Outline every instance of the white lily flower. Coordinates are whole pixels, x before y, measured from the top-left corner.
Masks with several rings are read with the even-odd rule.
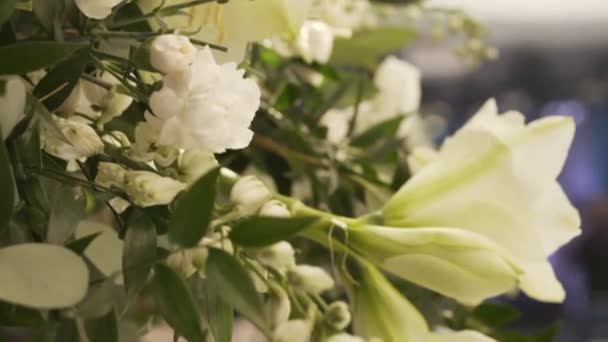
[[[443,144],[436,158],[417,173],[399,190],[383,209],[385,224],[398,227],[452,227],[457,230],[473,232],[485,236],[509,252],[524,270],[519,279],[521,289],[530,296],[541,301],[559,302],[564,299],[565,293],[547,260],[548,256],[561,246],[580,233],[580,219],[577,211],[570,203],[556,179],[564,163],[574,134],[575,126],[572,118],[552,116],[540,119],[525,125],[523,114],[513,112],[498,115],[495,102],[491,99],[465,126]]]
[[[187,187],[185,184],[168,177],[163,177],[153,172],[145,171],[127,171],[124,181],[124,189],[134,203],[142,207],[168,204],[182,191]]]
[[[75,0],[75,4],[82,13],[89,18],[96,19],[104,19],[110,15],[113,7],[119,4],[123,0]]]
[[[183,16],[173,16],[162,18],[169,27],[183,31],[197,32],[193,38],[227,47],[228,52],[214,51],[214,56],[221,61],[241,62],[245,55],[247,44],[280,35],[294,37],[298,34],[300,27],[308,15],[312,0],[265,0],[263,1],[230,1],[224,4],[213,3],[197,5],[186,9],[190,16],[186,21]],[[145,13],[150,12],[161,4],[161,0],[144,0],[137,3]],[[164,7],[186,2],[188,0],[167,0]],[[151,20],[150,22],[153,27],[158,24]]]
[[[370,226],[355,226],[348,229],[349,247],[384,270],[417,284],[458,300],[466,305],[476,305],[485,299],[515,289],[521,270],[497,244],[481,235],[463,230],[448,228],[433,228],[407,229],[392,227]]]
[[[299,55],[308,63],[317,62],[323,64],[327,63],[331,56],[333,48],[334,36],[332,28],[322,21],[311,20],[305,22],[301,29],[299,34],[295,42],[295,47]]]
[[[65,160],[73,160],[88,157],[102,153],[104,149],[104,144],[93,128],[84,123],[69,119],[66,119],[53,115],[54,127],[49,124],[44,124],[41,131],[44,150],[52,155]]]
[[[240,211],[244,214],[250,214],[259,210],[265,203],[271,199],[272,195],[265,185],[255,176],[243,176],[233,186],[230,193],[230,200],[237,208]]]
[[[188,149],[196,146],[214,153],[220,153],[230,149],[241,149],[248,146],[253,136],[249,126],[260,104],[260,89],[254,80],[243,78],[244,70],[240,69],[233,63],[217,65],[207,46],[197,54],[190,70],[179,73],[171,73],[166,76],[161,90],[153,93],[150,98],[150,106],[154,113],[145,113],[146,120],[159,134],[157,143],[181,149]]]
[[[202,176],[209,172],[212,169],[219,165],[214,155],[213,154],[199,148],[194,147],[187,150],[181,154],[178,160],[179,170],[179,179],[187,184],[191,184],[198,180]]]
[[[25,116],[24,113],[26,102],[26,84],[18,77],[14,76],[0,79],[0,84],[4,83],[0,93],[0,108],[2,108],[2,115],[0,115],[0,132],[4,141],[7,138],[19,121]]]
[[[294,287],[313,294],[319,294],[333,288],[335,283],[333,279],[323,268],[307,265],[298,265],[288,271],[287,276],[288,280]]]
[[[167,73],[183,71],[190,67],[196,55],[196,49],[191,43],[188,37],[172,34],[159,35],[154,39],[150,47],[150,64],[157,70],[163,73]]]

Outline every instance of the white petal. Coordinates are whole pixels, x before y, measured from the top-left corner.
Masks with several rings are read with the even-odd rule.
[[[547,262],[537,262],[523,265],[524,269],[524,273],[520,278],[520,288],[530,297],[540,301],[559,303],[565,299],[566,294],[561,284],[554,274],[551,264]]]

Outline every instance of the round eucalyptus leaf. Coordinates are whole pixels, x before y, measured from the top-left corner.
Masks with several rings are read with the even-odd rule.
[[[84,261],[77,255],[68,249],[56,245],[37,243],[27,243],[0,249],[0,300],[29,307],[44,309],[50,309],[70,307],[81,301],[85,296],[88,286],[89,273]]]

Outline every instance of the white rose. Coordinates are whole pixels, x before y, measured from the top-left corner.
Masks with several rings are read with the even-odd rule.
[[[186,188],[186,184],[182,183],[171,178],[159,176],[158,174],[147,171],[128,171],[125,176],[124,185],[125,190],[133,202],[142,207],[168,204],[182,191]]]
[[[155,69],[163,73],[168,73],[182,71],[188,68],[192,63],[196,54],[196,49],[191,43],[189,37],[171,34],[165,34],[155,38],[150,47],[150,63]]]
[[[104,144],[93,128],[84,123],[73,120],[61,118],[57,116],[53,116],[54,126],[49,123],[42,125],[42,138],[44,150],[50,154],[65,160],[73,160],[88,157],[102,153],[104,149]]]
[[[113,7],[119,4],[123,0],[75,0],[75,4],[84,15],[90,18],[95,19],[104,19],[110,15]]]
[[[189,71],[169,74],[165,78],[162,89],[152,94],[149,102],[154,114],[146,113],[146,120],[159,131],[158,143],[182,149],[187,149],[196,146],[214,153],[220,153],[230,149],[240,149],[248,146],[253,136],[249,126],[259,106],[261,93],[255,81],[243,78],[244,70],[237,69],[234,63],[220,65],[216,64],[207,46],[198,53]]]
[[[2,138],[6,139],[17,124],[24,116],[24,112],[26,101],[26,84],[18,77],[9,77],[7,78],[0,78],[0,84],[4,82],[2,90],[0,93],[0,108],[2,108],[2,115],[0,115],[0,126]]]
[[[296,50],[307,63],[317,62],[323,64],[328,62],[331,56],[333,48],[334,34],[331,27],[320,21],[312,21],[312,20],[304,23],[295,44]]]

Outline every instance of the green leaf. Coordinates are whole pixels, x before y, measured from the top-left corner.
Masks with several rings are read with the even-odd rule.
[[[256,290],[252,280],[238,261],[232,256],[222,250],[210,248],[206,271],[209,286],[215,289],[222,289],[217,292],[222,301],[230,305],[253,323],[263,332],[270,337],[270,332],[269,325],[266,320],[260,296]]]
[[[62,6],[62,2],[58,1],[40,0],[33,0],[32,7],[34,13],[42,25],[48,33],[52,34],[54,30],[55,21],[57,20]]]
[[[12,172],[8,152],[4,143],[4,140],[0,144],[0,189],[2,189],[2,193],[0,196],[0,231],[4,230],[7,226],[12,215],[15,203],[15,183]]]
[[[92,285],[89,289],[85,298],[80,302],[76,308],[78,313],[78,316],[86,319],[93,319],[101,317],[112,311],[114,304],[114,296],[115,290],[114,279],[108,277],[105,281]]]
[[[156,231],[154,225],[145,217],[143,216],[130,225],[124,240],[123,257],[122,261],[124,280],[126,292],[128,297],[132,297],[138,294],[140,290],[144,287],[156,259]]]
[[[33,94],[40,99],[45,99],[41,101],[49,111],[54,111],[66,100],[71,93],[85,68],[90,60],[89,49],[85,48],[78,51],[71,57],[53,67],[40,81],[33,90]]]
[[[4,58],[0,59],[0,75],[13,74],[23,74],[43,68],[53,66],[72,55],[77,50],[87,47],[89,44],[81,43],[65,43],[46,41],[28,41],[0,47],[0,56],[12,56],[9,58]]]
[[[205,294],[206,299],[205,301],[208,320],[210,329],[213,335],[215,342],[232,342],[233,320],[233,307],[224,301],[219,296],[219,291],[223,290],[214,287],[215,283],[207,283]]]
[[[368,147],[372,145],[382,139],[390,138],[394,137],[402,122],[405,117],[400,115],[395,117],[381,122],[371,127],[363,132],[359,135],[352,138],[351,143],[352,146],[361,147]]]
[[[205,336],[200,323],[200,315],[195,304],[194,299],[185,282],[170,268],[162,263],[155,266],[155,275],[152,288],[159,310],[163,317],[175,331],[178,334],[185,337],[190,342],[205,342]]]
[[[66,308],[74,305],[83,299],[87,291],[89,275],[87,267],[81,258],[66,248],[48,244],[27,243],[0,249],[0,278],[2,282],[0,289],[0,300],[29,307],[44,309]]]
[[[220,168],[215,168],[199,179],[187,192],[180,196],[175,207],[174,214],[169,226],[169,236],[171,240],[185,247],[194,247],[206,233],[211,219],[215,201],[217,180]]]
[[[47,242],[55,244],[62,244],[69,239],[76,229],[78,224],[85,214],[86,201],[85,194],[80,187],[73,188],[59,183],[55,188],[54,196],[52,202],[51,213],[47,229]]]
[[[515,308],[509,305],[499,304],[486,303],[480,305],[473,310],[472,315],[476,320],[480,321],[489,326],[494,328],[502,326],[510,323],[514,321],[520,317],[520,312]]]
[[[9,19],[12,14],[14,10],[15,5],[17,2],[17,0],[2,0],[4,1],[0,1],[0,26],[1,26]]]
[[[363,66],[370,69],[374,69],[381,57],[404,47],[416,38],[416,32],[414,29],[399,27],[385,27],[360,31],[356,33],[350,38],[335,38],[333,51],[330,63],[334,64]]]
[[[97,232],[69,242],[64,246],[67,248],[78,254],[82,254],[87,248],[101,233],[102,232]]]
[[[86,331],[89,338],[90,342],[119,342],[118,326],[117,319],[115,314],[113,310],[111,310],[105,315],[97,319],[85,321],[85,325]]]
[[[109,276],[114,274],[122,269],[122,261],[123,241],[120,240],[115,230],[106,225],[91,221],[84,220],[80,222],[76,230],[75,235],[76,239],[81,239],[96,233],[101,233],[85,249],[84,254],[104,275]]]
[[[299,217],[289,218],[267,217],[251,217],[236,224],[230,232],[229,238],[234,242],[245,247],[263,247],[289,238],[310,226],[317,218],[315,217]]]

